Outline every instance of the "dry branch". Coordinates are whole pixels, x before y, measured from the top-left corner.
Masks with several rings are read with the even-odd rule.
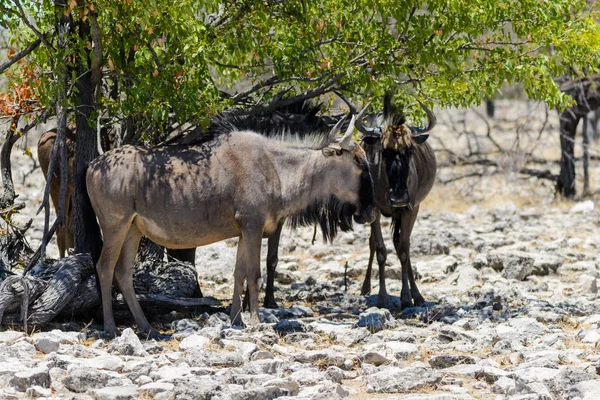
[[[0,322],[6,323],[23,322],[23,316],[30,315],[26,320],[29,325],[34,324],[38,326],[47,324],[58,316],[72,317],[83,313],[101,304],[91,259],[88,254],[79,254],[61,260],[47,266],[39,265],[33,268],[29,274],[23,277],[11,276],[0,284]],[[196,272],[193,266],[179,262],[162,263],[153,261],[147,261],[138,266],[134,274],[134,286],[142,307],[148,310],[146,315],[157,315],[161,312],[175,310],[183,312],[202,307],[220,307],[220,302],[212,298],[193,298],[199,293],[199,289]]]

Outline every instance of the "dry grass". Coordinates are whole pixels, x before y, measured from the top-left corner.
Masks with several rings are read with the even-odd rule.
[[[587,352],[593,352],[598,347],[591,343],[583,343],[579,337],[575,334],[571,334],[566,337],[563,341],[565,349],[576,349],[583,350]]]
[[[554,198],[553,184],[537,182],[529,182],[518,179],[514,176],[503,174],[489,176],[468,178],[446,184],[436,182],[431,192],[422,204],[422,210],[427,210],[433,212],[446,212],[461,213],[476,205],[483,208],[493,208],[506,203],[513,203],[517,208],[532,207],[539,207],[541,202],[553,208],[568,210],[573,206],[573,202]],[[451,169],[456,176],[472,171],[471,167],[467,169],[456,167]],[[450,171],[448,167],[443,171]]]

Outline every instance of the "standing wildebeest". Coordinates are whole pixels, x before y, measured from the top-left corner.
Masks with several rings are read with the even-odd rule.
[[[371,276],[373,259],[376,252],[379,266],[380,292],[378,298],[378,306],[388,306],[388,297],[385,284],[385,265],[387,254],[382,235],[380,221],[381,214],[393,218],[393,241],[402,265],[402,278],[401,307],[405,308],[414,304],[421,305],[424,301],[415,283],[410,261],[409,249],[411,232],[419,210],[419,205],[426,197],[433,186],[436,170],[436,160],[431,147],[425,142],[428,137],[427,132],[435,126],[436,120],[432,112],[423,105],[429,119],[429,125],[423,129],[406,125],[405,116],[391,103],[391,94],[384,98],[384,112],[375,117],[375,127],[364,127],[360,118],[356,121],[356,127],[363,135],[363,145],[368,157],[375,188],[375,202],[378,209],[375,222],[371,223],[370,256],[366,275],[361,292],[365,296],[371,292]],[[267,261],[267,282],[264,306],[268,308],[277,308],[274,293],[274,283],[275,271],[278,261],[278,247],[281,230],[281,226],[269,239]],[[330,240],[334,237],[336,224],[344,228],[344,222],[328,218],[326,212],[321,212],[321,218],[314,221],[321,224],[324,238]],[[348,104],[352,112],[356,112],[355,106],[342,97]]]
[[[65,212],[66,218],[66,222],[64,227],[60,226],[57,227],[56,235],[60,258],[64,258],[68,250],[74,247],[73,203],[73,196],[74,190],[72,182],[72,178],[75,165],[75,144],[76,136],[72,129],[67,129],[66,134],[67,158],[67,182]],[[52,149],[56,140],[57,129],[53,129],[42,134],[39,140],[37,150],[39,163],[46,179],[49,166]],[[50,187],[50,195],[52,203],[56,213],[58,214],[60,195],[60,164],[56,163],[52,181]],[[167,249],[167,253],[175,259],[195,265],[195,249],[183,249],[179,250]]]
[[[378,299],[378,307],[389,305],[385,282],[385,265],[387,254],[381,230],[380,218],[381,214],[392,219],[393,243],[402,266],[401,308],[405,308],[413,305],[420,306],[425,302],[415,282],[410,260],[410,236],[418,214],[420,203],[427,197],[434,183],[436,172],[436,162],[434,153],[427,141],[429,131],[435,126],[436,120],[432,112],[421,103],[429,118],[428,126],[424,128],[413,127],[406,124],[405,115],[393,105],[391,95],[387,94],[384,99],[384,111],[377,116],[373,127],[364,127],[359,120],[356,125],[358,130],[365,134],[363,145],[370,163],[375,189],[375,202],[378,210],[375,221],[371,224],[370,249],[370,257],[364,283],[360,292],[364,295],[369,294],[371,289],[371,274],[374,255],[377,254],[380,285]]]
[[[112,309],[111,289],[114,277],[136,321],[139,330],[153,336],[157,335],[148,322],[135,295],[132,279],[133,263],[142,234],[155,242],[169,248],[191,248],[239,236],[236,265],[234,272],[234,293],[231,311],[232,324],[241,325],[241,301],[244,279],[248,284],[251,322],[258,323],[258,281],[260,277],[260,251],[262,238],[273,234],[285,218],[298,215],[309,209],[321,209],[325,203],[332,213],[348,214],[348,219],[355,213],[369,223],[375,219],[372,181],[365,153],[352,139],[354,124],[352,120],[344,138],[331,145],[340,130],[341,121],[328,134],[301,138],[294,137],[293,132],[284,132],[280,138],[269,138],[259,133],[271,130],[269,126],[256,126],[252,117],[231,122],[231,116],[223,115],[215,118],[205,141],[194,146],[168,146],[153,149],[125,146],[106,153],[90,163],[86,176],[87,190],[103,234],[104,244],[97,266],[101,289],[106,335],[115,335],[116,329]]]
[[[66,192],[65,211],[66,219],[65,226],[58,226],[56,232],[57,242],[60,258],[65,257],[67,250],[74,247],[73,205],[73,186],[70,181],[75,164],[75,136],[72,130],[67,129],[66,134],[67,160],[67,172],[68,180]],[[39,140],[37,149],[39,162],[45,178],[47,178],[48,168],[49,168],[51,152],[55,142],[57,131],[53,129],[42,134]],[[60,163],[55,163],[53,174],[53,178],[50,187],[50,197],[55,210],[58,214],[60,195]]]

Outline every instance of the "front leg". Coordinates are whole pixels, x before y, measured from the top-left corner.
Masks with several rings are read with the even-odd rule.
[[[417,218],[419,210],[419,205],[413,209],[412,214],[412,221],[410,227],[410,232],[408,236],[408,243],[407,248],[409,249],[407,253],[408,255],[408,275],[410,286],[411,296],[414,302],[415,306],[419,307],[423,305],[425,301],[419,290],[415,281],[411,263],[410,258],[410,233],[411,233]]]
[[[406,209],[401,215],[394,228],[394,244],[402,266],[402,278],[401,305],[402,309],[413,306],[413,299],[416,306],[420,306],[425,302],[421,295],[415,282],[410,259],[410,238],[419,210],[418,206],[411,210]]]
[[[388,295],[386,287],[385,270],[385,265],[387,258],[387,250],[385,246],[380,223],[380,216],[378,213],[375,220],[371,225],[371,237],[372,237],[376,253],[379,270],[379,291],[377,305],[381,308],[388,308]]]
[[[401,274],[402,278],[401,301],[401,308],[403,309],[408,308],[413,306],[412,299],[409,289],[408,269],[409,255],[408,246],[409,246],[407,230],[406,229],[406,221],[409,217],[403,212],[399,218],[394,218],[393,235],[393,241],[396,252],[401,262],[402,273]]]
[[[250,311],[251,315],[250,324],[259,324],[258,294],[259,288],[258,281],[261,275],[260,270],[260,254],[262,235],[262,225],[250,225],[246,224],[242,230],[242,234],[239,239],[234,276],[234,293],[230,317],[233,325],[243,326],[241,314],[242,308],[242,298],[244,286],[244,280],[247,281]]]

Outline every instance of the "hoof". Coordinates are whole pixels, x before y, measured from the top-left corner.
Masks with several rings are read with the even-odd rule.
[[[423,306],[426,302],[424,298],[419,294],[415,295],[417,296],[413,296],[414,305],[417,307],[419,307]]]
[[[236,317],[232,318],[232,323],[231,321],[232,326],[238,327],[241,328],[245,328],[246,326],[246,325],[243,321],[241,315],[237,315]]]
[[[142,332],[142,335],[145,335],[145,339],[148,340],[155,340],[157,341],[168,340],[172,339],[170,335],[164,335],[153,329],[152,329],[148,332]]]
[[[120,332],[118,329],[114,328],[115,329],[106,329],[102,332],[100,333],[100,337],[104,339],[111,340],[119,336],[120,336]]]
[[[268,300],[265,299],[264,306],[264,308],[271,309],[278,309],[279,307],[275,300],[274,299]]]
[[[371,293],[371,281],[367,279],[364,280],[361,289],[361,295],[366,296],[370,295]]]
[[[260,318],[257,316],[259,315],[253,315],[248,322],[248,327],[255,327],[259,325],[260,323]]]
[[[410,299],[403,299],[401,302],[401,309],[403,310],[407,308],[412,308],[413,306],[413,304],[412,299],[408,298]]]

